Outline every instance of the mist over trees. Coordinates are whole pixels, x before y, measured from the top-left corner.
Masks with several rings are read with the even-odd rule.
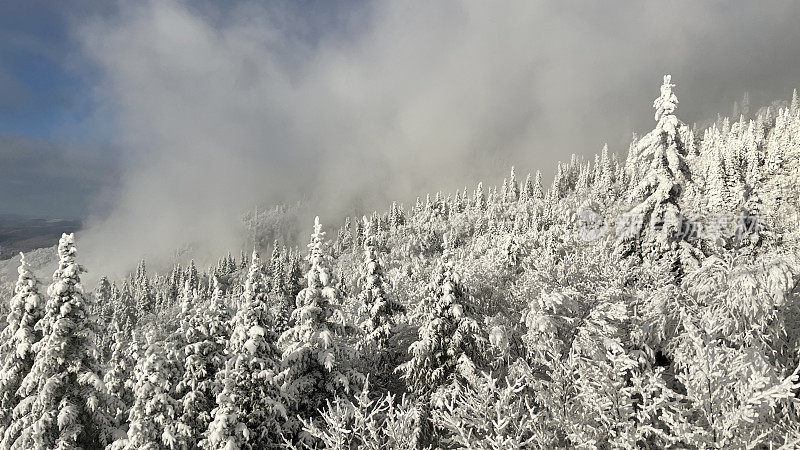
[[[800,227],[800,103],[796,96],[749,114],[749,104],[739,106],[739,117],[721,117],[705,130],[681,122],[675,83],[668,74],[655,101],[654,129],[632,141],[627,155],[617,155],[604,146],[592,161],[574,155],[558,166],[551,186],[543,186],[540,171],[522,177],[513,167],[502,185],[433,193],[409,205],[397,203],[359,218],[343,218],[326,230],[317,217],[306,249],[294,248],[278,239],[287,228],[278,210],[248,213],[244,219],[257,249],[233,249],[212,268],[197,267],[195,260],[164,273],[151,272],[144,261],[127,278],[101,278],[92,292],[83,289],[76,236],[64,233],[58,245],[59,265],[47,289],[22,256],[13,294],[5,299],[0,345],[0,449],[83,449],[452,448],[492,449],[555,448],[797,448],[800,444],[800,330]]]

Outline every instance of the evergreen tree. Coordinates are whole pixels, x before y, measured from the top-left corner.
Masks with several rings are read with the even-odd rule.
[[[286,416],[279,389],[275,382],[275,373],[279,365],[280,356],[276,344],[277,337],[272,330],[273,320],[267,302],[267,289],[259,258],[255,250],[252,256],[250,268],[244,289],[242,304],[233,319],[233,329],[227,351],[229,357],[218,377],[222,385],[222,391],[217,397],[213,417],[202,446],[208,449],[256,449],[277,448],[280,441],[281,425]]]
[[[146,277],[140,280],[136,300],[136,308],[138,317],[140,318],[149,313],[153,312],[155,305],[155,295],[152,290],[150,283]]]
[[[182,271],[179,265],[175,265],[172,270],[168,282],[167,290],[165,294],[165,302],[170,305],[176,304],[179,298],[183,284],[183,280]]]
[[[678,101],[672,90],[673,86],[670,75],[665,75],[660,96],[654,101],[656,128],[641,139],[635,149],[636,153],[635,158],[646,164],[648,168],[639,184],[632,191],[629,199],[637,203],[628,213],[633,222],[617,224],[627,228],[621,230],[622,255],[629,255],[638,248],[642,248],[645,252],[657,256],[669,250],[682,250],[679,255],[684,262],[691,263],[692,251],[684,240],[684,221],[679,204],[679,199],[686,186],[691,180],[689,169],[684,159],[690,130],[674,114]]]
[[[540,200],[543,198],[543,194],[541,180],[541,173],[537,170],[535,175],[535,179],[533,184],[533,188],[531,197],[535,200]]]
[[[130,411],[129,420],[130,424],[125,441],[115,442],[115,446],[128,450],[151,449],[179,449],[186,448],[181,439],[179,416],[183,405],[175,397],[173,383],[179,376],[179,369],[165,356],[171,353],[168,342],[151,341],[144,356],[136,365],[134,375],[135,383],[134,387],[135,401]]]
[[[137,352],[137,343],[122,331],[118,329],[114,334],[114,341],[111,358],[108,364],[108,368],[104,376],[104,382],[108,396],[109,414],[118,428],[124,425],[128,418],[129,409],[133,403],[133,374],[136,362]]]
[[[509,181],[507,187],[507,189],[504,193],[507,201],[514,202],[518,200],[519,198],[520,191],[518,183],[516,179],[515,169],[512,165],[509,177]]]
[[[49,299],[45,307],[45,314],[35,327],[42,332],[42,339],[32,347],[36,355],[31,371],[23,381],[19,392],[24,398],[14,409],[14,424],[6,432],[7,442],[15,448],[63,449],[70,448],[95,448],[106,445],[112,437],[111,420],[107,413],[105,389],[100,375],[99,354],[95,344],[96,317],[90,315],[92,299],[84,295],[80,280],[84,268],[75,262],[76,250],[73,234],[63,234],[58,245],[59,265],[53,276],[53,282],[48,289]]]
[[[706,196],[708,203],[709,210],[713,212],[718,212],[723,211],[728,203],[730,196],[725,179],[724,161],[719,151],[715,149],[710,156],[710,162],[706,182]]]
[[[112,317],[112,321],[124,325],[135,324],[137,317],[134,297],[131,285],[128,281],[125,281],[120,289],[116,291],[116,294],[114,302],[114,309]],[[132,332],[129,328],[126,332]]]
[[[213,278],[214,293],[208,307],[202,310],[196,309],[189,312],[187,322],[182,328],[181,341],[185,343],[183,349],[185,357],[183,362],[184,372],[175,389],[182,404],[182,411],[179,430],[184,441],[190,448],[196,446],[212,419],[211,412],[215,405],[216,396],[220,393],[221,387],[216,377],[217,372],[223,367],[225,360],[225,344],[230,335],[229,328],[230,315],[223,301],[221,287],[218,280]]]
[[[481,209],[485,208],[485,198],[483,190],[483,183],[479,182],[476,188],[474,195],[473,203],[476,208]]]
[[[527,174],[523,187],[520,193],[520,202],[524,203],[528,201],[533,198],[533,183],[530,172]]]
[[[0,439],[1,442],[5,429],[10,425],[14,408],[19,404],[20,398],[17,392],[23,380],[29,373],[33,365],[35,356],[34,347],[41,338],[41,331],[36,325],[43,315],[44,303],[40,296],[38,282],[26,260],[24,254],[20,253],[20,265],[18,269],[19,276],[14,289],[15,294],[9,302],[9,312],[6,318],[6,326],[0,334]],[[0,447],[7,448],[9,443],[3,443]]]
[[[299,251],[295,252],[287,252],[284,264],[288,268],[286,272],[286,289],[290,298],[295,298],[303,288],[304,279],[302,272]],[[363,246],[363,236],[361,241]]]
[[[352,226],[350,217],[349,216],[345,218],[344,231],[342,238],[343,240],[342,244],[344,249],[349,249],[352,245]]]
[[[355,251],[363,245],[364,233],[363,225],[360,221],[356,221],[356,239],[355,244],[353,249]],[[428,210],[430,202],[430,197],[428,196],[425,209]]]
[[[279,334],[289,328],[290,322],[290,318],[293,306],[286,281],[286,276],[283,259],[278,250],[276,241],[271,258],[271,264],[273,276],[272,291],[273,296],[276,300],[274,306],[274,317],[273,322],[274,330]]]
[[[556,201],[561,198],[566,194],[567,186],[567,181],[565,175],[564,167],[560,161],[557,165],[556,171],[552,185],[550,191],[552,197],[551,200]]]
[[[95,305],[96,303],[99,318],[105,322],[110,322],[113,316],[112,292],[111,285],[107,277],[103,276],[98,282],[95,292]]]
[[[192,291],[200,288],[200,282],[198,272],[193,258],[190,263],[185,276],[186,281],[189,283],[189,286]]]
[[[285,271],[277,240],[274,240],[273,247],[270,259],[270,271],[272,279],[270,285],[272,293],[280,296],[284,296],[287,294],[286,289],[286,284]]]
[[[397,368],[402,371],[410,390],[426,398],[440,387],[459,380],[469,380],[475,378],[475,363],[479,358],[485,339],[478,323],[472,316],[460,275],[455,269],[449,244],[445,238],[443,256],[437,272],[428,289],[428,296],[421,312],[424,320],[418,331],[418,340],[409,347],[411,359]]]
[[[281,367],[282,371],[278,377],[282,389],[289,397],[293,418],[298,414],[305,418],[316,418],[327,400],[331,400],[340,394],[350,392],[360,378],[359,374],[347,367],[348,350],[339,337],[344,333],[344,319],[340,308],[341,298],[331,271],[322,229],[317,216],[309,248],[309,270],[306,276],[307,287],[298,294],[295,309],[292,314],[293,326],[281,335],[279,344],[283,350]],[[297,431],[300,423],[290,422],[290,429]]]
[[[137,267],[135,279],[136,285],[138,285],[143,282],[146,278],[147,277],[146,272],[147,274],[146,267],[146,263],[144,259],[142,259],[138,265]]]
[[[374,346],[377,351],[384,351],[387,347],[394,323],[393,316],[405,310],[401,305],[387,295],[385,288],[386,284],[383,272],[378,256],[374,226],[365,216],[363,220],[365,225],[364,260],[360,283],[361,290],[359,297],[361,304],[361,314],[367,318],[360,324],[365,334],[363,344],[368,348]]]

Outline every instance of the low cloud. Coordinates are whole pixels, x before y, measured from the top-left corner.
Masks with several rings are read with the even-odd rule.
[[[110,214],[94,219],[82,238],[91,256],[107,270],[127,269],[138,257],[165,258],[182,242],[194,242],[211,254],[241,247],[240,214],[254,205],[305,199],[314,213],[333,226],[345,215],[367,208],[386,208],[393,199],[411,204],[416,196],[439,190],[451,191],[483,180],[494,184],[511,163],[523,174],[540,168],[546,176],[572,153],[590,156],[607,143],[624,157],[631,131],[647,131],[653,124],[650,106],[664,73],[672,73],[682,103],[677,114],[689,123],[724,113],[748,90],[753,104],[789,95],[800,70],[800,32],[794,23],[800,5],[790,2],[730,5],[719,2],[541,2],[499,3],[476,1],[335,3],[227,3],[224,11],[208,3],[157,1],[122,5],[117,13],[79,24],[76,33],[87,60],[97,67],[103,81],[95,93],[98,104],[112,115],[123,157],[122,189]]]

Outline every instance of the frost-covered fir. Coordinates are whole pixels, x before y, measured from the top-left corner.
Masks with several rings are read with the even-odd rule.
[[[284,400],[275,380],[276,373],[280,366],[280,353],[276,345],[277,336],[274,330],[274,320],[268,306],[268,291],[263,272],[262,262],[254,250],[240,307],[232,321],[232,333],[227,349],[228,358],[223,369],[218,373],[217,377],[223,388],[216,398],[216,406],[212,413],[213,417],[201,446],[209,450],[258,449],[277,448],[281,439],[282,425],[286,418]]]
[[[218,280],[213,278],[214,293],[208,304],[201,307],[187,307],[186,317],[179,331],[179,342],[183,342],[182,355],[183,376],[176,386],[176,394],[180,399],[182,406],[178,430],[186,446],[193,447],[197,445],[212,419],[212,412],[216,403],[216,397],[223,389],[216,375],[223,368],[226,358],[225,351],[226,343],[230,337],[230,315],[222,297],[221,288]]]
[[[0,335],[0,394],[0,443],[5,442],[2,438],[5,430],[11,422],[12,412],[19,402],[20,397],[17,391],[33,365],[35,355],[34,346],[41,338],[41,330],[35,326],[43,315],[44,302],[39,292],[39,285],[37,280],[26,260],[24,254],[20,253],[20,265],[18,269],[18,278],[14,290],[15,294],[9,302],[9,312],[6,318],[6,326]],[[0,444],[3,448],[10,443]]]
[[[113,436],[112,422],[107,413],[105,388],[98,359],[99,353],[95,346],[96,318],[90,314],[92,308],[90,297],[84,295],[79,275],[85,270],[75,260],[77,252],[73,234],[63,234],[58,245],[59,266],[48,289],[49,298],[45,306],[45,314],[35,327],[42,332],[42,339],[33,346],[35,357],[33,365],[18,391],[22,399],[13,411],[13,425],[6,430],[5,441],[14,448],[64,449],[71,448],[96,448],[112,440]]]
[[[133,336],[127,336],[125,332],[114,324],[117,330],[114,334],[114,341],[112,345],[112,353],[105,372],[104,381],[108,395],[108,403],[109,413],[116,427],[122,427],[127,421],[129,408],[133,403],[133,372],[138,356],[138,343]]]
[[[403,307],[386,293],[386,283],[382,267],[378,257],[376,230],[373,223],[365,217],[363,219],[365,231],[364,248],[364,259],[360,283],[361,290],[358,297],[361,304],[361,315],[366,318],[361,322],[361,327],[364,333],[362,344],[367,351],[374,351],[381,352],[387,348],[394,324],[394,315],[404,311]]]
[[[690,148],[694,145],[691,130],[674,115],[678,101],[672,89],[671,76],[665,74],[660,96],[654,101],[656,128],[642,138],[632,150],[634,154],[629,156],[629,172],[644,172],[643,178],[633,187],[628,200],[634,203],[634,207],[618,221],[617,228],[622,254],[627,255],[637,252],[656,255],[668,251],[679,252],[675,260],[690,265],[696,264],[695,251],[686,241],[686,224],[679,202],[681,196],[692,181],[691,175],[685,159]],[[597,173],[602,180],[607,170],[601,167]]]
[[[310,267],[306,275],[307,287],[298,294],[295,309],[292,314],[293,326],[280,336],[279,345],[283,349],[280,373],[277,378],[288,399],[288,409],[292,417],[315,418],[326,401],[355,390],[360,384],[361,374],[349,368],[351,353],[341,338],[345,328],[341,308],[341,297],[335,285],[321,225],[317,216],[308,249]],[[294,424],[294,431],[298,431],[299,424]]]
[[[428,296],[421,308],[422,324],[419,329],[418,340],[409,347],[410,360],[399,367],[411,391],[423,395],[428,395],[442,386],[452,382],[473,379],[476,369],[475,363],[480,357],[485,341],[481,328],[471,315],[471,310],[460,275],[455,268],[450,244],[445,237],[442,260],[428,288]]]
[[[169,360],[167,356],[171,350],[166,346],[174,344],[153,341],[148,344],[146,352],[137,363],[134,373],[134,385],[135,399],[129,415],[129,428],[127,432],[127,438],[116,441],[111,448],[128,450],[141,449],[179,449],[186,448],[181,437],[182,433],[180,419],[182,406],[174,390],[175,381],[179,376],[179,367]]]

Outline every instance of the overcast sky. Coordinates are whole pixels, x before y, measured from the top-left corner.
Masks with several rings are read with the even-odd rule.
[[[316,212],[332,221],[364,207],[386,207],[393,198],[410,204],[418,194],[500,181],[511,163],[521,175],[540,168],[548,180],[557,162],[577,153],[590,157],[606,143],[624,158],[631,132],[646,132],[654,125],[651,107],[664,73],[672,73],[680,103],[677,116],[689,124],[732,112],[733,103],[749,91],[752,107],[786,97],[800,84],[800,2],[646,2],[492,2],[478,1],[326,2],[104,2],[82,1],[59,7],[60,2],[28,2],[23,6],[0,5],[0,214],[72,217],[89,216],[94,245],[152,254],[180,237],[198,240],[213,235],[222,247],[236,241],[233,223],[250,206],[305,197]]]

